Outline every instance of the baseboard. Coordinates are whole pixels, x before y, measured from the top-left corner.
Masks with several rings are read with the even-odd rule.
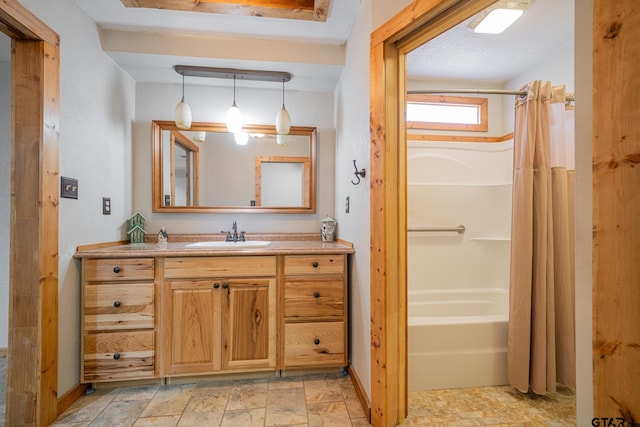
[[[57,404],[57,411],[58,417],[73,404],[77,400],[82,396],[89,387],[89,384],[77,384],[58,399]]]
[[[348,368],[349,374],[357,396],[364,411],[368,422],[371,423],[371,405],[368,397],[356,372],[353,366],[350,363]]]

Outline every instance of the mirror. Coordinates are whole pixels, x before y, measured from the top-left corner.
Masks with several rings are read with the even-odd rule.
[[[192,123],[190,130],[179,130],[173,121],[153,121],[152,192],[153,212],[246,213],[316,213],[316,127],[291,127],[290,135],[276,135],[275,127],[267,125],[244,125],[243,130],[248,134],[237,143],[235,134],[227,132],[225,123]]]

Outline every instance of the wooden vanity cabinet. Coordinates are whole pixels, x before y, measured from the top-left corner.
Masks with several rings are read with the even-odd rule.
[[[276,369],[276,256],[236,256],[232,257],[198,257],[164,258],[163,305],[163,326],[162,341],[163,375],[202,374],[229,371]]]
[[[284,255],[284,285],[283,318],[282,322],[284,327],[282,361],[282,368],[343,367],[347,365],[347,317],[346,254],[334,255]]]
[[[87,259],[83,261],[82,278],[82,353],[81,382],[86,383],[151,378],[155,376],[154,349],[155,345],[154,262],[154,258],[140,258],[138,259]]]

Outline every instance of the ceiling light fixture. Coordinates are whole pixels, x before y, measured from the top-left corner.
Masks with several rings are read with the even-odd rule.
[[[175,112],[175,122],[177,127],[181,129],[188,129],[191,127],[192,119],[192,113],[189,105],[184,102],[184,73],[179,73],[182,74],[182,97],[180,102],[176,105]]]
[[[240,131],[241,132],[235,132],[234,135],[235,140],[237,145],[247,145],[249,136],[248,132],[244,132]]]
[[[506,0],[501,0],[496,3],[477,15],[475,19],[468,25],[475,33],[494,34],[499,34],[506,30],[511,25],[522,15],[524,11],[530,4],[530,0],[520,0],[516,1]]]
[[[277,134],[280,135],[288,135],[290,131],[291,123],[290,116],[288,112],[285,107],[285,81],[283,78],[282,83],[282,109],[277,113],[275,125]]]
[[[240,132],[242,128],[243,121],[241,112],[236,104],[236,76],[234,73],[233,78],[233,104],[229,109],[226,116],[226,123],[228,131],[234,133]]]

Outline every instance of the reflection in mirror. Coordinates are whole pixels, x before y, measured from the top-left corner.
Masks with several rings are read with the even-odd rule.
[[[308,203],[308,196],[309,192],[307,188],[309,184],[308,176],[309,164],[309,157],[260,156],[256,158],[256,171],[255,175],[256,189],[256,206],[306,206]],[[283,188],[287,188],[289,191],[279,191]]]
[[[315,213],[316,197],[315,161],[316,143],[316,129],[312,127],[292,127],[289,135],[277,137],[274,126],[262,125],[247,125],[242,129],[249,134],[247,145],[239,145],[233,133],[226,132],[226,124],[208,123],[193,123],[190,130],[180,130],[171,121],[153,121],[153,212],[221,212],[290,213]]]

